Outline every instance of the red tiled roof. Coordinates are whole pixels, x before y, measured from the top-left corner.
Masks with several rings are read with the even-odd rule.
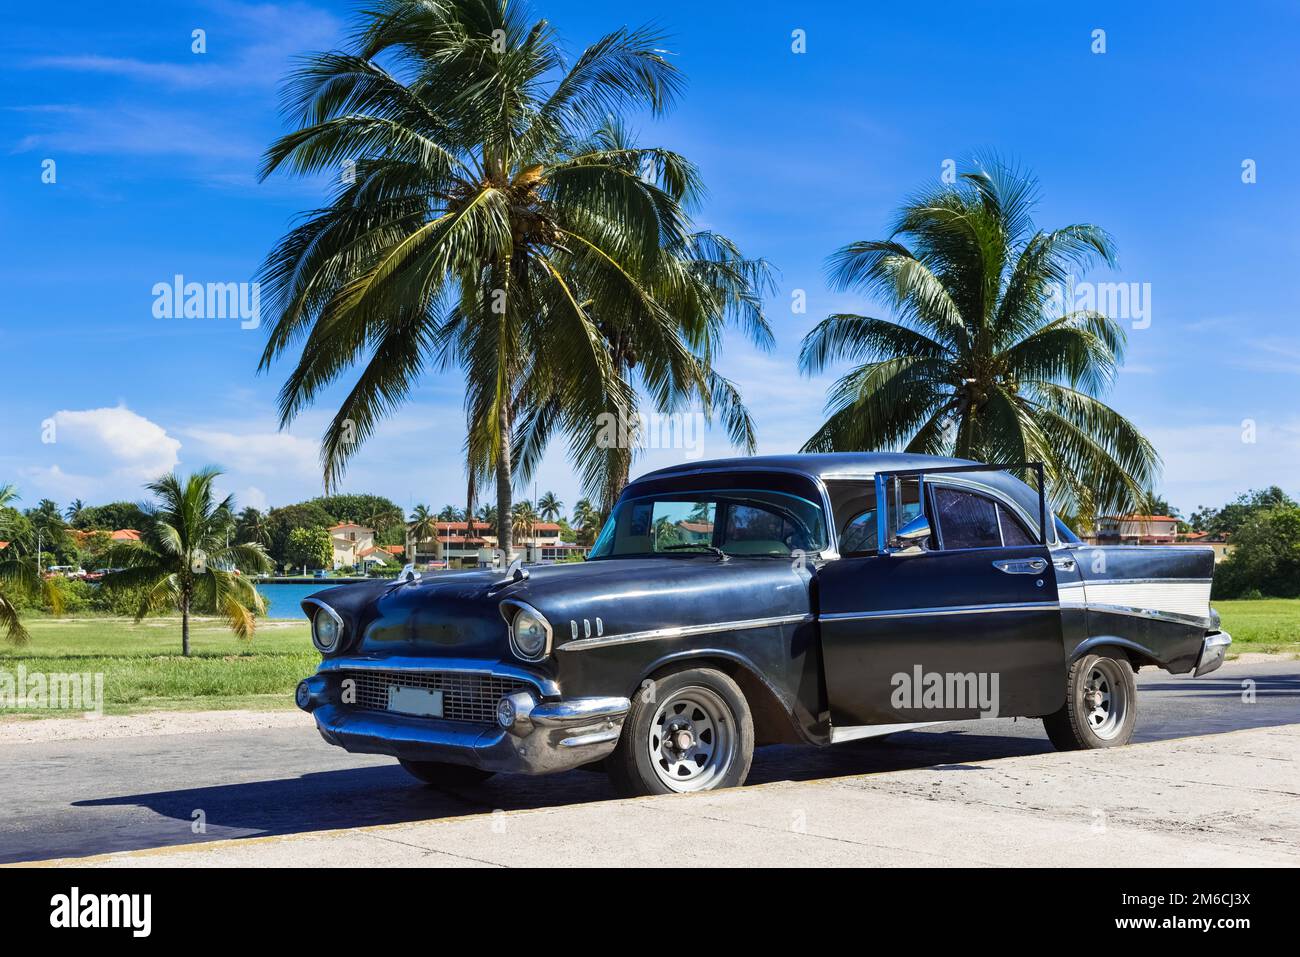
[[[1125,515],[1121,516],[1102,516],[1102,520],[1131,521],[1177,521],[1179,520],[1171,516],[1161,515]]]
[[[439,532],[459,531],[468,530],[469,522],[450,522],[440,521],[435,524]],[[533,529],[538,532],[557,532],[561,530],[561,526],[556,523],[538,521],[533,523]],[[495,528],[493,524],[484,522],[476,519],[474,523],[475,530],[489,531]]]
[[[355,522],[341,522],[331,527],[327,530],[332,531],[344,528],[353,527],[361,529],[369,529],[369,527]]]
[[[393,555],[403,555],[405,551],[404,545],[381,545],[380,548]]]
[[[140,541],[140,532],[134,529],[121,529],[111,532],[111,539],[115,541]]]

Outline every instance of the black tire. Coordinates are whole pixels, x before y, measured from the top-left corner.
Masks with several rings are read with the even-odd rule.
[[[1062,751],[1097,749],[1122,746],[1130,742],[1135,728],[1137,708],[1136,683],[1132,667],[1126,658],[1090,653],[1076,660],[1068,671],[1065,703],[1057,712],[1042,718],[1047,735],[1056,749]]]
[[[686,667],[662,673],[634,694],[617,749],[607,760],[610,779],[619,794],[630,796],[712,790],[743,785],[750,769],[755,741],[751,710],[740,687],[726,674],[715,669]],[[663,732],[670,723],[679,729],[673,732],[685,747],[679,752]]]
[[[425,761],[414,761],[399,759],[401,766],[410,774],[426,784],[437,787],[461,787],[477,785],[491,778],[494,772],[487,771],[472,767],[441,762]]]

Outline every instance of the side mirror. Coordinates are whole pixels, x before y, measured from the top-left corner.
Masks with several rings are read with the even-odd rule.
[[[891,546],[905,552],[923,551],[927,540],[931,537],[931,528],[925,515],[921,514],[906,523],[898,529]]]

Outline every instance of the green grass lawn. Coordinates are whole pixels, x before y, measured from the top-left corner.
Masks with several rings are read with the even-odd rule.
[[[1294,654],[1300,653],[1300,599],[1266,599],[1262,600],[1214,601],[1213,606],[1221,616],[1223,629],[1234,637],[1229,656],[1246,652],[1280,652]]]
[[[152,710],[192,710],[246,708],[262,710],[293,707],[293,690],[300,679],[314,671],[320,660],[311,643],[307,621],[261,622],[251,643],[240,642],[226,627],[207,621],[191,622],[191,658],[180,655],[180,619],[152,619],[137,625],[128,619],[99,618],[77,619],[30,619],[27,623],[33,641],[19,649],[0,644],[0,670],[14,674],[20,664],[30,673],[103,674],[104,713],[119,714]],[[24,713],[41,716],[67,716],[70,712],[47,709],[5,709],[0,715]]]
[[[181,657],[178,619],[147,620],[138,625],[125,618],[51,619],[33,618],[27,622],[33,641],[19,650],[0,644],[0,670],[14,674],[20,664],[30,673],[104,674],[104,713],[119,714],[153,710],[281,709],[293,707],[293,691],[298,680],[314,671],[320,658],[312,647],[307,621],[262,622],[252,643],[239,642],[225,627],[210,621],[194,622],[191,629],[192,657]],[[1232,653],[1255,652],[1300,653],[1300,600],[1216,601],[1225,629],[1233,635]],[[35,716],[67,716],[70,712],[47,709],[7,709],[0,714],[29,714]]]

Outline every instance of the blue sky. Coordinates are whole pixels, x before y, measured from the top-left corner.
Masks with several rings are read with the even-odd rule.
[[[836,310],[883,314],[875,304],[827,290],[823,260],[844,242],[881,236],[900,201],[941,174],[944,162],[992,149],[1035,171],[1042,185],[1039,225],[1097,222],[1116,236],[1120,268],[1084,280],[1150,284],[1150,321],[1130,321],[1128,361],[1107,400],[1150,434],[1167,464],[1160,488],[1184,512],[1271,483],[1300,494],[1300,344],[1294,276],[1300,256],[1300,136],[1295,123],[1300,9],[1293,4],[954,3],[946,4],[579,3],[548,0],[531,5],[558,28],[573,52],[611,28],[656,19],[689,83],[683,100],[667,119],[639,123],[642,140],[682,151],[700,164],[710,195],[698,218],[777,266],[780,286],[767,305],[779,345],[766,355],[734,340],[720,366],[742,388],[758,422],[761,452],[794,451],[818,424],[828,378],[801,378],[794,367],[799,340],[817,320]],[[216,1],[7,5],[0,62],[0,282],[0,354],[6,374],[0,429],[0,480],[18,483],[26,506],[40,499],[139,499],[142,480],[170,468],[220,464],[240,504],[277,505],[320,493],[316,446],[331,397],[285,432],[278,431],[273,403],[286,367],[255,375],[265,332],[228,320],[166,320],[153,316],[153,286],[178,274],[197,282],[245,282],[295,215],[322,202],[324,183],[276,178],[258,185],[254,173],[260,152],[281,131],[276,87],[294,54],[338,45],[355,8],[344,2],[264,4]],[[463,502],[461,393],[456,374],[434,376],[355,458],[343,488],[385,494],[404,506]],[[559,447],[543,465],[537,483],[572,506],[579,492]],[[681,459],[685,451],[645,452],[633,473]],[[730,454],[724,434],[709,431],[702,447],[706,458]],[[206,30],[206,53],[190,52],[194,29]],[[791,311],[793,290],[806,291],[807,313]],[[791,51],[793,30],[806,32],[806,53]],[[1254,160],[1257,182],[1242,183],[1244,160]],[[1105,53],[1092,53],[1095,29],[1105,30]],[[42,183],[43,162],[53,159],[56,182]]]

